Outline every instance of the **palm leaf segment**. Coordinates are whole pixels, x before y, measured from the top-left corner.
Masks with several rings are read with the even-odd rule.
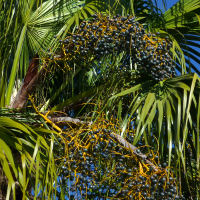
[[[121,92],[111,97],[109,101],[111,101],[108,105],[112,107],[113,104],[117,105],[121,98],[129,95],[132,96],[128,113],[130,113],[129,120],[133,120],[132,116],[136,115],[136,120],[134,120],[135,134],[133,142],[135,144],[141,140],[141,136],[143,135],[145,145],[152,145],[155,137],[158,139],[161,156],[163,156],[168,148],[168,154],[169,164],[171,161],[172,148],[176,147],[178,154],[175,156],[182,156],[183,151],[188,143],[196,149],[195,151],[199,151],[196,144],[192,143],[188,139],[189,131],[194,130],[194,137],[198,138],[198,131],[197,126],[199,123],[199,113],[196,115],[192,115],[194,110],[199,110],[199,79],[196,75],[191,74],[167,80],[155,85],[151,85],[151,83],[142,83]],[[146,89],[149,92],[145,92]]]
[[[164,29],[173,39],[174,46],[173,51],[176,58],[177,56],[177,61],[181,67],[186,67],[188,72],[195,72],[200,75],[200,62],[199,58],[200,44],[200,2],[197,0],[192,1],[188,0],[183,1],[181,0],[163,14],[164,20]]]
[[[21,193],[24,199],[30,196],[31,187],[35,187],[35,192],[36,197],[43,189],[43,194],[46,198],[56,194],[53,188],[56,184],[55,180],[57,180],[56,169],[54,165],[53,154],[53,141],[48,143],[45,139],[47,135],[51,136],[52,132],[45,129],[39,128],[32,128],[25,124],[15,121],[10,118],[1,116],[0,121],[0,153],[1,187],[5,186],[7,189],[6,199],[10,199],[12,194],[13,199],[16,199],[16,193]],[[6,115],[15,115],[11,117],[22,118],[12,111],[6,110],[1,110],[1,115],[4,113]],[[3,175],[5,175],[7,179],[2,182]],[[15,190],[18,188],[18,191]]]

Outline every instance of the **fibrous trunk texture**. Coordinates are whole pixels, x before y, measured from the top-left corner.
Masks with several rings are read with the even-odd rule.
[[[39,58],[37,54],[36,56],[34,56],[31,62],[30,62],[28,70],[24,79],[24,81],[16,96],[10,106],[10,108],[23,108],[25,105],[28,99],[28,95],[32,93],[38,81],[38,79],[41,74],[42,70],[41,69],[39,73],[38,71],[39,63]]]

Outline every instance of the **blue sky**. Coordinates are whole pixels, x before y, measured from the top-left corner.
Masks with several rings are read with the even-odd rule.
[[[168,9],[173,6],[177,1],[178,3],[178,0],[165,0],[166,2],[166,9]],[[163,11],[164,9],[163,5],[162,0],[158,0],[158,5]]]

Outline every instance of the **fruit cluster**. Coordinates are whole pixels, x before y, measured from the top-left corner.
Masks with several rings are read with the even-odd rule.
[[[94,15],[92,19],[88,21],[83,21],[73,34],[71,34],[61,41],[61,51],[59,56],[55,56],[55,62],[64,61],[64,65],[69,67],[73,64],[81,65],[84,63],[86,67],[88,62],[99,61],[105,56],[112,55],[116,56],[123,52],[125,53],[122,64],[119,69],[129,68],[134,69],[143,77],[148,77],[153,80],[160,81],[175,76],[175,69],[170,54],[171,42],[167,39],[161,39],[158,34],[147,33],[141,24],[139,24],[133,16],[125,17],[119,16],[115,16],[112,18],[107,17],[100,14],[101,15]]]
[[[151,160],[157,168],[156,170],[142,160],[135,154],[131,150],[126,148],[116,140],[112,133],[114,129],[110,127],[106,130],[104,126],[98,126],[87,129],[80,129],[73,132],[71,129],[70,133],[65,133],[65,148],[61,149],[59,154],[62,155],[64,150],[64,155],[60,161],[62,166],[62,179],[63,183],[69,192],[70,194],[70,199],[145,199],[149,200],[176,199],[183,199],[178,194],[177,188],[175,183],[175,179],[171,176],[168,176],[168,173],[166,169],[156,166],[154,159],[155,156],[151,155],[152,159]]]

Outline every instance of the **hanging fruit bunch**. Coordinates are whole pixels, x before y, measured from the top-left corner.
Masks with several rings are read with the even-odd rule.
[[[117,130],[117,125],[102,119],[97,121],[94,125],[81,128],[67,129],[63,134],[64,139],[63,148],[56,148],[58,156],[57,161],[62,167],[61,176],[62,174],[62,182],[69,194],[69,199],[98,199],[102,200],[107,199],[135,199],[140,200],[144,199],[148,200],[177,199],[183,199],[178,195],[178,191],[175,180],[164,164],[162,167],[157,165],[156,156],[152,151],[147,158],[143,159],[145,156],[141,153],[142,149],[134,149],[129,148],[117,139],[115,133]],[[128,131],[129,135],[134,135],[134,132]],[[57,143],[59,146],[61,143]]]
[[[79,66],[86,66],[95,60],[100,62],[106,56],[111,55],[116,56],[123,52],[124,52],[122,66],[118,69],[123,69],[131,66],[131,69],[139,72],[140,76],[158,81],[160,81],[175,76],[175,68],[170,54],[171,42],[167,39],[163,39],[159,37],[159,33],[157,34],[146,33],[144,27],[136,21],[135,17],[131,16],[127,17],[117,16],[110,18],[100,14],[98,15],[94,15],[92,19],[88,21],[83,21],[73,34],[68,35],[61,43],[60,55],[54,56],[54,62],[58,64],[61,61],[68,69],[75,64]]]

